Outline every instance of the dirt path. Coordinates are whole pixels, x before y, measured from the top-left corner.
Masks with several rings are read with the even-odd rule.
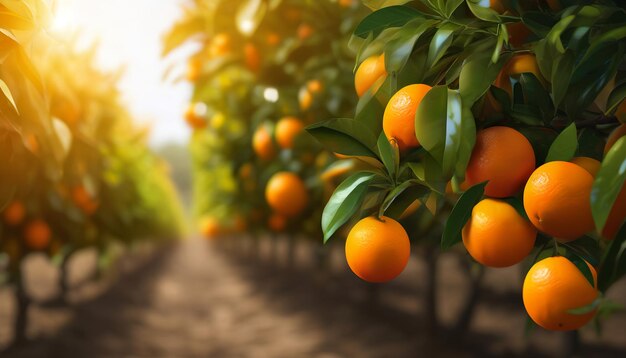
[[[347,273],[340,254],[331,262],[335,273],[332,279],[326,279],[310,269],[312,265],[311,245],[300,248],[296,261],[298,269],[286,269],[284,261],[272,267],[268,240],[262,251],[262,264],[241,254],[241,246],[236,256],[224,248],[198,240],[188,240],[153,255],[140,265],[134,259],[121,263],[121,273],[115,277],[71,291],[72,306],[58,308],[33,307],[31,311],[31,342],[27,347],[11,352],[7,357],[396,357],[449,357],[538,354],[536,349],[526,350],[522,334],[524,316],[520,309],[517,294],[507,288],[517,286],[515,269],[490,276],[471,334],[464,337],[468,344],[435,343],[420,328],[419,284],[415,284],[414,277],[420,277],[421,263],[414,259],[399,280],[381,290],[379,298],[383,305],[373,305],[367,301],[367,287]],[[444,318],[453,313],[463,292],[462,278],[453,260],[444,260],[442,272],[443,289],[441,314]],[[31,289],[40,300],[54,292],[54,273],[43,263],[34,262]],[[543,352],[558,352],[558,335],[543,333],[534,337],[534,344],[547,347]],[[73,281],[79,281],[87,275],[92,261],[84,257],[73,264]],[[610,342],[622,346],[624,339],[619,331],[602,341],[595,340],[592,352]],[[0,330],[6,330],[11,307],[0,307]],[[619,356],[620,352],[610,348],[593,356]],[[626,321],[622,315],[612,326],[619,330]],[[7,290],[0,290],[0,303],[9,297]],[[8,338],[6,332],[0,332],[0,344]],[[503,303],[502,297],[511,293],[514,298]],[[492,291],[495,286],[502,292]]]

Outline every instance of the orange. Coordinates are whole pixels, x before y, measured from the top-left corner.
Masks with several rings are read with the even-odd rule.
[[[485,129],[478,132],[475,145],[466,172],[466,180],[469,187],[488,180],[485,190],[485,195],[498,198],[513,196],[521,189],[535,168],[535,158],[533,147],[523,134],[509,127],[496,126]]]
[[[75,205],[81,209],[85,214],[90,215],[94,214],[98,208],[99,204],[86,189],[83,185],[77,186],[72,189],[72,199]]]
[[[49,246],[51,239],[52,234],[50,228],[46,222],[40,219],[36,219],[28,223],[24,231],[24,235],[25,243],[27,247],[33,250],[44,250]]]
[[[417,147],[420,145],[415,133],[415,115],[419,105],[426,94],[432,88],[424,84],[412,84],[401,89],[392,96],[385,109],[383,117],[383,129],[385,134],[389,140],[395,139],[401,151]]]
[[[523,301],[527,312],[534,322],[545,329],[562,331],[579,329],[593,318],[595,311],[584,314],[573,314],[568,311],[590,305],[598,297],[597,284],[597,277],[595,269],[587,263],[594,278],[594,283],[593,287],[575,265],[566,258],[561,256],[557,256],[544,259],[534,264],[526,275],[523,286]]]
[[[269,217],[268,222],[268,226],[272,231],[277,232],[281,232],[285,230],[287,226],[287,220],[285,216],[278,214],[274,213]]]
[[[308,90],[312,93],[318,93],[323,90],[323,85],[321,81],[316,79],[315,80],[311,80],[307,82],[306,86]]]
[[[603,237],[610,240],[614,239],[619,229],[626,219],[626,185],[624,185],[618,195],[610,212],[602,232]]]
[[[349,8],[355,5],[355,0],[339,0],[339,5],[344,8]]]
[[[254,44],[248,42],[244,47],[244,52],[245,64],[248,69],[253,72],[258,72],[260,65],[260,57],[259,52]]]
[[[612,147],[621,137],[626,136],[626,124],[622,124],[614,130],[610,135],[607,140],[604,151],[605,155]],[[623,103],[626,104],[626,101]],[[622,106],[621,104],[620,107]]]
[[[14,200],[6,207],[3,214],[5,223],[12,226],[16,226],[20,224],[24,219],[26,214],[26,210],[22,202],[18,200]]]
[[[281,39],[280,35],[274,32],[272,32],[267,35],[266,40],[267,44],[271,46],[276,46],[280,43]]]
[[[462,233],[463,242],[468,252],[477,262],[490,267],[506,267],[514,265],[522,261],[533,249],[537,233],[533,225],[522,217],[513,206],[504,201],[489,198],[481,200],[472,210],[471,217],[464,227]]]
[[[385,67],[385,63],[384,54],[377,56],[371,56],[364,60],[359,66],[355,74],[355,88],[358,96],[361,97],[370,89],[375,93],[383,82],[387,74]],[[376,87],[372,86],[376,85]]]
[[[313,29],[309,24],[303,23],[298,26],[297,31],[297,35],[300,40],[305,40],[309,38],[313,33]]]
[[[587,157],[576,157],[571,160],[572,163],[576,164],[584,169],[595,178],[601,166],[601,162],[595,159]]]
[[[214,36],[210,43],[209,48],[209,52],[210,56],[215,57],[223,56],[229,53],[231,49],[231,39],[229,35],[225,33],[220,33]]]
[[[278,121],[276,126],[275,131],[276,140],[280,147],[284,149],[289,149],[293,148],[295,139],[299,134],[303,132],[304,128],[304,124],[298,118],[292,117],[285,117]]]
[[[515,47],[519,47],[523,45],[528,39],[531,34],[531,32],[526,26],[523,22],[516,22],[514,23],[510,23],[506,25],[509,36],[509,43]]]
[[[273,175],[268,182],[266,187],[265,194],[267,202],[272,209],[277,213],[287,217],[294,217],[302,213],[308,204],[309,200],[309,195],[305,185],[301,178],[295,174],[288,172],[280,172]]]
[[[201,129],[207,126],[207,122],[203,116],[198,115],[195,104],[190,104],[185,112],[184,117],[189,126],[194,129]]]
[[[500,14],[505,12],[505,7],[503,3],[503,0],[490,0],[489,3],[489,7]]]
[[[422,204],[421,200],[417,199],[406,208],[404,212],[400,215],[399,219],[401,220],[406,218],[413,214],[420,208]]]
[[[523,199],[526,212],[532,223],[541,231],[565,241],[571,241],[594,229],[594,224],[590,204],[591,190],[594,179],[586,170],[579,166],[570,162],[554,161],[545,164],[536,169],[529,178],[524,190]]]
[[[273,142],[269,130],[264,126],[260,126],[256,131],[253,137],[253,148],[256,154],[260,159],[265,160],[270,160],[274,157],[275,153]]]
[[[200,224],[200,232],[204,238],[209,239],[215,238],[217,236],[221,233],[221,226],[219,221],[215,218],[211,216],[206,216],[201,219]]]
[[[389,281],[395,278],[404,270],[410,255],[410,243],[408,235],[400,223],[390,218],[382,216],[382,218],[368,217],[360,220],[350,231],[346,241],[345,252],[348,265],[357,276],[366,281],[376,283]]]
[[[247,179],[251,177],[254,169],[251,163],[246,163],[242,165],[239,170],[239,177],[242,179]]]
[[[516,79],[523,73],[533,73],[541,83],[545,85],[546,81],[541,73],[534,54],[520,54],[512,57],[504,66],[496,79],[494,85],[506,91],[511,97],[512,93],[512,86],[510,77]]]
[[[187,67],[186,77],[189,82],[195,82],[201,77],[202,73],[202,68],[203,64],[201,59],[197,57],[192,57],[189,61]]]
[[[309,89],[305,87],[303,87],[299,90],[298,97],[299,105],[301,110],[304,111],[308,110],[311,106],[313,102],[313,95]]]

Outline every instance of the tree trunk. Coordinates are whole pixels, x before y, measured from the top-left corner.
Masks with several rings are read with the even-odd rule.
[[[424,258],[426,265],[426,296],[425,300],[426,318],[426,327],[428,334],[432,337],[437,337],[439,329],[437,310],[438,312],[437,297],[437,264],[439,256],[439,251],[434,245],[427,245],[424,250]]]
[[[469,267],[466,271],[470,279],[470,286],[469,291],[462,309],[461,310],[456,323],[452,331],[453,337],[458,338],[464,337],[469,329],[479,298],[481,285],[485,270],[483,266],[479,266],[477,272],[473,272]]]
[[[290,269],[294,267],[295,258],[296,252],[296,238],[294,235],[290,235],[288,236],[287,237],[287,267]]]
[[[581,344],[579,332],[577,330],[573,331],[563,332],[563,340],[564,344],[563,357],[574,357],[579,353]]]
[[[17,306],[16,315],[14,323],[14,333],[12,346],[16,346],[23,345],[27,340],[28,309],[31,302],[25,288],[24,276],[19,272],[16,277],[15,292]]]

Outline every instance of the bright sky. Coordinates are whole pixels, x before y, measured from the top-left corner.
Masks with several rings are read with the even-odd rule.
[[[102,69],[116,69],[122,66],[127,68],[120,85],[125,101],[134,115],[138,123],[147,124],[152,128],[150,143],[155,146],[172,141],[182,143],[186,141],[190,133],[182,118],[182,114],[190,96],[191,88],[186,82],[174,83],[170,80],[164,81],[163,76],[168,65],[177,58],[182,61],[187,51],[183,50],[176,53],[174,57],[163,60],[161,56],[161,37],[181,14],[180,7],[184,0],[57,0],[57,7],[53,28],[54,32],[79,31],[83,43],[92,43],[97,39],[100,44],[98,61]]]

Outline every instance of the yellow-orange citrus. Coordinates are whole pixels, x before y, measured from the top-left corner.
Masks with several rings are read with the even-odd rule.
[[[371,89],[373,93],[379,89],[373,85],[375,85],[379,87],[382,83],[387,75],[385,64],[384,54],[377,56],[371,56],[364,60],[359,66],[355,74],[355,88],[358,96],[360,97]]]
[[[18,200],[13,200],[5,209],[3,215],[5,223],[12,226],[16,226],[22,223],[24,219],[26,214],[26,210],[24,204]]]
[[[485,195],[492,197],[500,198],[512,196],[521,189],[535,168],[535,158],[533,147],[523,134],[509,127],[496,126],[485,129],[478,132],[475,145],[466,172],[467,185],[471,186],[485,181],[489,181],[485,189]]]
[[[185,112],[184,117],[189,126],[194,129],[201,129],[207,126],[207,122],[205,118],[197,113],[195,104],[190,104]]]
[[[284,149],[288,149],[293,148],[295,139],[299,134],[303,132],[304,128],[304,124],[298,118],[292,117],[283,117],[277,124],[275,130],[275,134],[276,140],[280,147]]]
[[[72,188],[72,199],[75,205],[82,210],[85,214],[90,215],[94,214],[98,208],[99,204],[86,189],[84,186],[80,185]]]
[[[605,147],[604,153],[606,154],[612,147],[621,137],[626,136],[626,124],[622,124],[613,131],[608,138]],[[624,103],[626,104],[626,100]]]
[[[490,267],[507,267],[519,263],[532,251],[536,238],[537,232],[534,226],[520,215],[513,206],[504,201],[489,198],[481,201],[472,209],[471,217],[464,227],[462,233],[463,242],[468,252],[477,262]]]
[[[25,243],[27,247],[33,250],[43,250],[47,248],[51,241],[52,235],[50,228],[46,222],[40,219],[36,219],[29,222],[24,230],[24,237]]]
[[[265,195],[268,205],[277,213],[289,217],[293,217],[301,214],[308,204],[309,200],[309,195],[305,185],[301,178],[294,173],[286,172],[280,172],[273,175],[268,182],[265,191]]]
[[[601,166],[601,162],[595,159],[588,157],[576,157],[571,160],[572,163],[576,164],[584,169],[588,172],[594,177],[596,176]]]
[[[383,116],[383,131],[389,140],[395,139],[401,151],[417,147],[420,145],[415,133],[415,115],[419,105],[424,97],[431,88],[430,86],[423,84],[412,84],[401,89],[392,96],[385,109]]]
[[[256,131],[253,137],[253,148],[256,154],[260,159],[265,160],[270,160],[274,157],[275,153],[274,145],[270,134],[268,129],[264,126],[260,126]]]
[[[193,57],[188,61],[187,68],[186,77],[188,81],[192,82],[196,82],[201,76],[202,72],[202,68],[203,64],[202,60],[198,57]]]
[[[244,55],[246,67],[253,72],[257,72],[260,67],[260,55],[258,50],[256,46],[251,43],[247,43],[244,47]]]
[[[523,301],[527,312],[534,322],[545,329],[562,331],[579,329],[593,318],[595,311],[584,314],[573,314],[568,311],[590,305],[599,296],[596,288],[597,278],[595,269],[587,263],[594,277],[594,285],[593,287],[576,266],[566,258],[561,256],[557,256],[544,259],[534,264],[528,272],[523,285]]]
[[[231,51],[231,39],[229,35],[225,33],[219,33],[214,36],[211,40],[209,47],[209,52],[210,56],[215,57],[223,56],[227,54]]]
[[[303,23],[298,26],[297,31],[297,35],[300,40],[305,40],[309,38],[313,33],[313,29],[310,25],[306,23]]]
[[[536,169],[529,178],[524,190],[524,206],[527,214],[532,223],[541,231],[565,241],[573,240],[594,229],[594,224],[590,204],[591,190],[594,179],[586,170],[579,166],[570,162],[554,161],[545,164]]]
[[[534,54],[519,54],[512,57],[504,66],[496,79],[494,85],[506,91],[510,95],[512,95],[512,87],[510,77],[516,78],[523,73],[533,73],[541,83],[545,85],[546,81],[541,73]]]
[[[210,216],[206,216],[201,219],[200,224],[200,232],[204,238],[209,239],[213,239],[221,233],[221,226],[219,221],[214,217]]]
[[[398,276],[404,269],[408,261],[410,253],[410,243],[409,238],[405,230],[397,221],[384,216],[379,219],[375,217],[367,217],[359,221],[350,231],[346,241],[345,252],[348,265],[355,274],[362,279],[369,282],[387,282]]]

